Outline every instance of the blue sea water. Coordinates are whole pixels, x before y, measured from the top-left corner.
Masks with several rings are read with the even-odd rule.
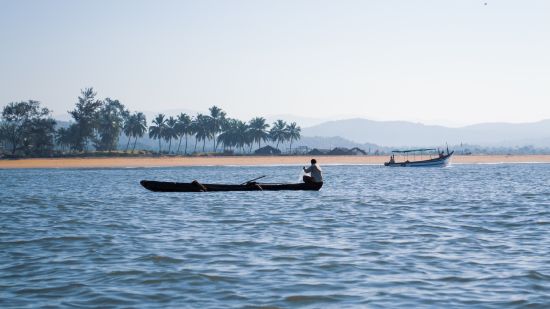
[[[301,168],[294,166],[252,167],[207,167],[124,169],[74,169],[0,170],[0,308],[66,307],[213,308],[243,307],[366,308],[396,307],[409,308],[550,308],[550,164],[499,164],[495,165],[455,165],[448,168],[386,168],[378,166],[324,166],[325,186],[317,192],[153,193],[139,186],[140,179],[237,183],[262,175],[270,175],[267,181],[297,182]]]

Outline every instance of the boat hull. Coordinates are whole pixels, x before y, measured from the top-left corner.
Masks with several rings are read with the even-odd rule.
[[[296,191],[300,190],[313,191],[319,191],[324,183],[305,183],[283,184],[255,183],[251,183],[243,185],[227,184],[200,184],[197,182],[188,183],[166,182],[143,180],[140,183],[143,187],[151,191],[160,192],[216,192],[239,191],[276,191],[287,190]]]
[[[428,160],[416,161],[394,162],[393,163],[389,162],[384,163],[385,166],[396,167],[444,167],[450,164],[452,156],[454,152],[454,150],[448,154],[441,157]]]

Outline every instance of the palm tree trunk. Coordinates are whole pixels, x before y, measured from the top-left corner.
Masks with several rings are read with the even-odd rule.
[[[218,147],[217,143],[217,139],[215,133],[213,137],[214,141],[213,139],[213,144],[214,152],[218,151],[217,150],[217,145]]]
[[[183,136],[180,136],[178,147],[176,153],[179,153],[182,140]]]
[[[159,138],[159,154],[161,154],[161,138]]]
[[[188,137],[186,133],[185,138],[185,155],[187,155],[187,147]]]
[[[194,152],[196,152],[196,148],[198,139],[195,137],[195,143],[194,148]]]
[[[136,146],[137,140],[137,138],[138,138],[136,135],[135,140],[133,144],[132,152],[133,154]]]
[[[129,135],[128,137],[128,141],[126,147],[125,152],[127,152],[129,145],[131,139]]]
[[[169,145],[168,154],[170,154],[171,146],[172,138],[170,138],[169,141]]]
[[[203,140],[203,145],[202,150],[203,154],[205,152],[205,148],[206,138]]]

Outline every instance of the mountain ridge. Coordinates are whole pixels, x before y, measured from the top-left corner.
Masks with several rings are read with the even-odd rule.
[[[330,121],[302,129],[302,135],[325,137],[339,136],[357,143],[371,143],[386,147],[399,146],[429,146],[447,144],[472,144],[488,146],[518,146],[531,145],[545,147],[550,146],[550,119],[546,119],[535,122],[516,123],[496,122],[481,123],[459,127],[447,127],[440,125],[428,125],[416,122],[402,121],[378,121],[361,118],[352,118],[348,119]]]

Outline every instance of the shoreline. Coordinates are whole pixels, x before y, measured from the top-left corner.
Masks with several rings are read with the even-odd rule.
[[[311,156],[213,156],[211,157],[113,157],[89,158],[39,158],[7,160],[0,160],[0,169],[30,169],[41,168],[45,169],[56,168],[129,168],[152,167],[174,167],[197,166],[257,166],[280,165],[308,165]],[[510,163],[550,163],[550,155],[473,155],[463,156],[457,155],[452,158],[451,164],[487,164]],[[388,156],[315,156],[321,165],[381,165],[388,160]]]

